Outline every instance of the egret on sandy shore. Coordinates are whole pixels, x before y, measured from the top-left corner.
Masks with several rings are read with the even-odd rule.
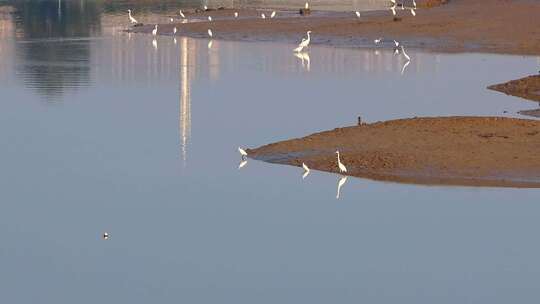
[[[273,11],[270,16],[270,18],[274,18],[276,15],[276,11]]]
[[[412,9],[411,7],[410,11],[413,16],[416,16],[416,13],[413,7]]]
[[[152,35],[155,36],[157,35],[158,27],[158,25],[156,24],[154,29],[152,31]]]
[[[302,179],[306,179],[304,178],[308,176],[306,175],[309,175],[310,171],[309,167],[304,163],[302,163],[302,167],[304,170],[304,172],[302,176]]]
[[[183,12],[182,11],[181,9],[179,12],[179,14],[180,16],[185,19],[186,18]]]
[[[238,12],[234,12],[234,17],[237,18],[238,18],[238,14],[239,16]]]
[[[305,8],[306,10],[309,9],[309,4],[307,1],[305,4]]]
[[[342,162],[341,164],[340,157],[340,153],[337,149],[336,153],[337,155],[337,161],[339,169],[341,173],[345,172],[346,174],[347,170],[344,164]]]
[[[393,16],[396,16],[396,6],[394,3],[394,6],[390,7],[390,9],[392,12]]]
[[[374,40],[374,43],[377,44],[381,43],[383,39],[382,37],[380,38],[378,38]]]
[[[246,159],[244,158],[248,156],[246,155],[248,155],[246,151],[240,147],[238,147],[238,150],[241,155],[242,159]]]
[[[133,17],[132,16],[131,11],[132,13],[131,9],[128,9],[128,13],[129,19],[131,23],[136,24],[139,22]]]
[[[359,11],[357,11],[355,12],[355,13],[358,19],[359,17],[360,19],[361,15]]]
[[[213,34],[211,29],[208,29],[207,34],[208,32],[209,37],[213,37]]]
[[[345,183],[347,180],[347,176],[341,176],[341,177],[338,182],[337,189],[336,199],[339,199],[340,197],[340,192],[342,187]]]

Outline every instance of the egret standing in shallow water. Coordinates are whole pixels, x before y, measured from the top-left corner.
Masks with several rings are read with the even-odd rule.
[[[413,16],[416,16],[416,13],[413,7],[412,9],[411,7],[410,11]]]
[[[266,19],[266,17],[264,13],[262,13],[261,16],[262,19]]]
[[[129,19],[131,23],[136,24],[139,22],[133,17],[132,16],[131,12],[133,12],[129,9],[128,8],[128,13]]]
[[[210,21],[212,21],[212,17],[210,16],[208,16],[208,21],[212,22]]]
[[[207,34],[208,32],[209,37],[213,37],[213,34],[211,29],[208,29]]]
[[[273,11],[270,16],[270,18],[274,18],[276,15],[276,11]]]
[[[374,43],[377,44],[381,43],[383,39],[382,37],[380,38],[378,38],[374,40]]]
[[[304,163],[302,163],[302,167],[304,170],[304,174],[303,172],[302,179],[304,179],[309,175],[310,171],[309,167]]]
[[[177,32],[177,27],[174,27],[173,30],[173,34],[176,34]]]
[[[180,16],[185,19],[186,18],[183,12],[182,11],[181,9],[179,12],[179,14]]]
[[[360,20],[361,15],[359,11],[356,11],[355,13],[358,19],[359,18]]]
[[[410,61],[410,58],[408,54],[406,54],[405,50],[403,46],[404,45],[401,45],[401,49],[403,54],[408,61]]]
[[[238,14],[239,16],[238,12],[234,12],[234,18],[238,18]]]
[[[152,31],[152,35],[155,36],[157,35],[158,27],[158,25],[156,24],[154,29]]]
[[[246,155],[248,155],[246,151],[240,147],[238,147],[238,150],[243,160],[244,159],[248,156]]]
[[[340,157],[340,153],[341,152],[337,151],[336,150],[337,158],[338,167],[341,173],[346,173],[347,171],[347,170],[344,164],[342,162],[341,164]]]

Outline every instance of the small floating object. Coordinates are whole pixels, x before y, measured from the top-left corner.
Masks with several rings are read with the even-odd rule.
[[[103,240],[107,240],[111,237],[110,236],[108,232],[104,232],[102,236]]]
[[[132,18],[132,14],[130,13],[132,13],[131,9],[128,9],[128,14],[130,22],[134,24],[138,24],[138,22],[133,16]]]
[[[158,25],[156,24],[154,29],[152,31],[152,35],[155,36],[157,35],[158,27]]]

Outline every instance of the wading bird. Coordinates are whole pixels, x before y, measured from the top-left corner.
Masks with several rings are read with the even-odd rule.
[[[173,34],[176,34],[177,32],[177,27],[174,27],[173,30]]]
[[[302,167],[304,170],[304,174],[303,172],[302,179],[304,179],[309,175],[310,171],[309,167],[304,163],[302,163]]]
[[[410,11],[413,16],[416,16],[416,13],[413,7],[412,9],[411,7]]]
[[[360,19],[361,15],[359,11],[357,11],[355,12],[355,13],[358,19],[359,17]]]
[[[266,19],[266,17],[264,13],[261,13],[261,17],[262,19]]]
[[[152,31],[152,35],[155,36],[157,35],[158,27],[158,25],[156,24],[154,29]]]
[[[336,153],[337,155],[337,161],[338,167],[341,173],[347,172],[347,170],[344,164],[342,162],[341,164],[340,157],[340,153],[337,149]]]
[[[381,37],[382,38],[375,39],[374,42],[376,44],[378,44],[382,42],[383,38]]]
[[[237,18],[238,18],[238,14],[239,16],[238,12],[234,12],[234,17]]]
[[[209,37],[213,37],[213,34],[211,29],[208,29],[207,34],[208,32]]]
[[[210,21],[212,21],[212,17],[210,16],[208,16],[208,21],[212,22]]]
[[[246,155],[248,155],[246,151],[240,147],[238,147],[238,150],[243,160],[244,159],[248,156]]]
[[[342,187],[345,183],[347,180],[347,176],[341,176],[341,177],[338,182],[337,189],[336,199],[339,199],[340,197],[340,192]]]
[[[102,237],[104,240],[108,240],[110,236],[107,232],[104,232],[102,236]]]
[[[273,11],[270,16],[270,18],[274,18],[276,15],[276,11]]]
[[[132,16],[132,12],[129,8],[128,10],[128,14],[130,22],[134,24],[136,24],[139,22]]]
[[[413,5],[415,9],[417,8],[417,4],[415,0],[413,0]]]
[[[303,47],[301,48],[307,48],[309,45],[311,40],[310,33],[311,35],[311,31],[307,31],[307,38],[302,40],[302,42],[298,45],[301,46]]]
[[[307,1],[305,4],[305,8],[306,10],[309,9],[309,4]]]
[[[182,11],[181,9],[179,12],[179,14],[180,16],[185,19],[186,18],[183,12]]]

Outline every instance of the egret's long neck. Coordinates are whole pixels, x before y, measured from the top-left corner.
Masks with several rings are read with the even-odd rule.
[[[310,39],[310,33],[309,32],[307,33],[308,39],[309,41]]]
[[[338,163],[340,163],[340,155],[338,151],[337,155]]]

